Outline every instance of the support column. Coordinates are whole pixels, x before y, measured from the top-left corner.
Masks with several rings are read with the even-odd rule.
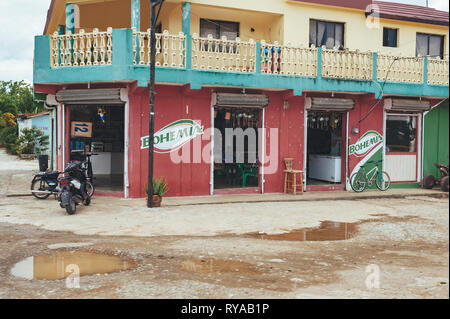
[[[184,2],[182,6],[182,30],[185,35],[190,35],[191,33],[191,3],[187,2]]]
[[[191,26],[191,3],[187,2],[184,2],[182,6],[182,31],[186,36],[186,69],[191,69],[192,67],[192,47]]]
[[[66,16],[66,33],[70,32],[69,31],[73,34],[75,31],[75,5],[71,4],[72,3],[67,3],[66,6],[66,12],[65,10]]]
[[[139,33],[140,29],[140,24],[141,26],[140,17],[141,1],[139,0],[131,0],[131,28],[135,28]]]
[[[429,60],[428,56],[425,56],[424,59],[424,70],[423,79],[424,85],[428,85],[428,58]]]
[[[322,74],[323,56],[323,47],[319,47],[317,51],[317,78],[321,80],[322,78]]]

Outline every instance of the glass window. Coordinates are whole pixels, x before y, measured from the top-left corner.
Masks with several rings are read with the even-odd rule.
[[[414,153],[417,152],[417,116],[399,115],[388,115],[386,125],[386,152]]]
[[[444,36],[436,35],[429,34],[417,33],[416,46],[416,56],[426,56],[439,57],[443,59],[444,55]]]
[[[397,47],[398,45],[398,29],[386,28],[384,28],[383,31],[383,46],[386,47]]]
[[[338,23],[330,22],[315,20],[310,20],[310,46],[314,44],[317,47],[326,46],[329,50],[337,46],[341,49],[345,48],[344,47],[344,23]]]
[[[200,37],[207,38],[211,34],[215,39],[219,39],[223,36],[226,36],[228,40],[236,40],[237,37],[239,37],[239,23],[234,22],[220,21],[215,20],[201,19],[200,22]]]

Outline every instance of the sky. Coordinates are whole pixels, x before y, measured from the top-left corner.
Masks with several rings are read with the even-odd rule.
[[[48,8],[51,0],[0,0],[0,81],[14,80],[16,81],[23,80],[31,84],[33,77],[33,66],[34,36],[42,34],[44,27]],[[429,6],[440,10],[449,11],[449,5],[448,0],[429,0]],[[384,0],[384,1],[405,3],[409,4],[426,5],[426,0]]]

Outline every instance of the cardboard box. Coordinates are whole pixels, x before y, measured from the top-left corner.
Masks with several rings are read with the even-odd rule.
[[[91,122],[72,122],[71,125],[71,136],[74,137],[84,137],[91,138],[92,136],[92,131],[93,123]]]

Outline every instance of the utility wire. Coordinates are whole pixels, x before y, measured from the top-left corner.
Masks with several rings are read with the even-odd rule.
[[[367,114],[361,119],[358,122],[355,126],[356,127],[360,125],[364,120],[368,118],[368,117],[374,110],[382,100],[382,98],[384,94],[384,88],[387,82],[391,69],[395,62],[399,60],[399,58],[395,58],[392,62],[389,68],[384,81],[383,86],[381,86],[381,93],[379,97],[379,99],[373,106]],[[376,84],[378,84],[377,82],[373,80]]]

